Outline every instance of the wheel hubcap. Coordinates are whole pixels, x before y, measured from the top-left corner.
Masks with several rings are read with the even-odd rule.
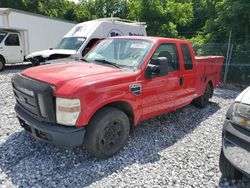
[[[101,143],[105,149],[109,149],[117,145],[121,139],[120,139],[122,134],[121,127],[121,123],[118,121],[113,121],[105,127],[103,136],[101,140]]]

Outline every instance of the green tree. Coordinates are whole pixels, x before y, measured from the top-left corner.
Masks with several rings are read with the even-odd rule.
[[[80,1],[82,2],[80,3],[88,10],[89,14],[88,16],[93,19],[96,18],[111,17],[112,15],[116,17],[125,18],[127,17],[128,9],[127,4],[127,0],[89,0]]]
[[[17,9],[31,12],[48,16],[58,18],[66,19],[72,21],[80,22],[84,21],[88,19],[88,15],[87,11],[84,6],[80,4],[76,4],[67,0],[2,0],[0,3],[0,7],[4,7],[13,8]]]
[[[232,31],[234,41],[238,43],[243,43],[250,42],[250,38],[249,34],[250,30],[250,2],[247,0],[223,0],[223,1],[217,4],[217,6],[218,16],[216,20],[217,26],[220,29],[221,33],[229,34],[229,31]]]
[[[25,8],[25,6],[22,0],[1,0],[0,3],[0,7],[9,8],[14,8],[22,10],[26,9]]]
[[[188,3],[177,2],[173,0],[134,0],[129,2],[129,12],[128,17],[131,19],[142,21],[146,22],[148,26],[147,30],[149,35],[165,36],[170,37],[177,37],[178,35],[177,26],[183,26],[191,23],[193,16],[192,3],[188,2]]]
[[[210,11],[209,16],[206,21],[204,27],[200,29],[198,37],[202,37],[205,38],[205,42],[218,42],[222,43],[228,41],[230,31],[232,31],[232,39],[234,43],[245,43],[250,42],[250,12],[249,13],[250,6],[250,2],[247,0],[206,0],[206,6]]]
[[[180,26],[176,29],[179,31],[180,35],[185,37],[186,38],[191,38],[200,33],[203,29],[208,19],[209,19],[214,16],[215,12],[215,8],[213,4],[213,1],[209,0],[190,0],[191,4],[192,2],[193,10],[193,18],[190,24],[184,26]]]

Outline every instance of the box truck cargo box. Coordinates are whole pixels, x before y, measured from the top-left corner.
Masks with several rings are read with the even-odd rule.
[[[18,10],[7,8],[0,8],[0,70],[3,69],[5,64],[19,63],[24,61],[25,56],[29,54],[39,50],[48,49],[59,43],[61,39],[68,31],[70,29],[76,25],[76,23],[70,22],[64,20],[56,19],[45,16],[40,15]]]
[[[143,22],[139,22],[112,17],[110,18],[103,18],[95,20],[88,21],[80,23],[75,26],[63,37],[61,41],[54,49],[46,50],[35,52],[25,57],[30,61],[31,61],[33,65],[46,64],[52,62],[51,60],[70,57],[80,59],[91,49],[102,40],[109,37],[120,36],[146,36],[146,24]]]

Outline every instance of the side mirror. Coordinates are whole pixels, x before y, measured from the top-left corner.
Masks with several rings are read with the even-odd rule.
[[[153,78],[157,76],[160,68],[159,65],[148,64],[146,69],[145,76],[147,79]]]
[[[157,63],[158,62],[160,66],[160,70],[158,75],[159,77],[164,76],[168,74],[168,63],[169,63],[167,58],[165,57],[158,57],[157,59]]]
[[[145,77],[149,79],[151,78],[164,76],[168,74],[168,61],[166,57],[159,57],[155,60],[152,60],[148,65],[146,69],[145,76]]]

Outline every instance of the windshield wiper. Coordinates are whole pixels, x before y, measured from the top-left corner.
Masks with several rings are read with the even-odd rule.
[[[108,61],[104,59],[94,59],[95,62],[99,62],[105,64],[111,65],[115,67],[120,69],[120,66],[119,66],[115,63]]]

